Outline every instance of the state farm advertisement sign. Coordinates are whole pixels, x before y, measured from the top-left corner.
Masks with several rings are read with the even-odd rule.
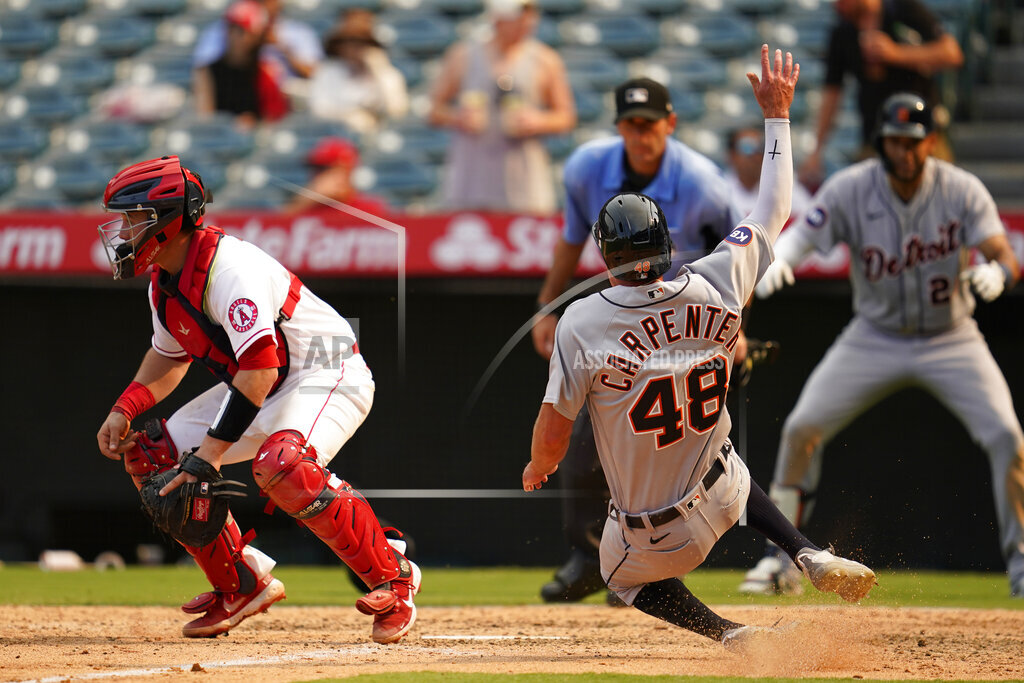
[[[393,277],[401,271],[408,277],[541,277],[547,272],[561,229],[561,218],[465,213],[423,216],[396,216],[371,222],[331,211],[312,215],[286,215],[274,213],[210,213],[207,221],[242,239],[254,243],[299,275],[347,277]],[[0,215],[0,276],[110,276],[110,267],[95,228],[112,217],[108,214],[14,213]],[[846,249],[841,247],[827,256],[813,256],[797,273],[814,278],[845,278],[849,260]],[[588,241],[576,275],[593,275],[604,269],[597,249]],[[1011,241],[1019,258],[1024,257],[1024,216],[1003,216],[1011,230]]]

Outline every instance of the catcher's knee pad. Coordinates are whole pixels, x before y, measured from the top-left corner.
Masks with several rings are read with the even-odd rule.
[[[397,577],[400,572],[398,561],[368,502],[345,482],[326,470],[317,463],[315,451],[297,431],[285,430],[271,435],[261,447],[253,463],[253,478],[274,504],[299,521],[328,545],[371,589]]]
[[[124,453],[124,461],[125,469],[132,478],[137,488],[141,488],[144,481],[154,474],[170,469],[177,463],[177,451],[165,428],[166,420],[160,419],[154,419],[146,422],[143,430],[136,433],[136,444]]]

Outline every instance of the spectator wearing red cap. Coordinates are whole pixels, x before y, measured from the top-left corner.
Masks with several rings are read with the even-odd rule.
[[[358,132],[376,131],[386,119],[399,119],[408,112],[408,94],[405,80],[400,71],[393,66],[386,52],[373,34],[374,15],[366,9],[349,9],[343,14],[340,22],[327,36],[323,47],[327,58],[319,64],[310,81],[309,96],[309,110],[318,117],[340,121]]]
[[[269,25],[269,17],[263,5],[255,0],[239,0],[230,5],[223,16],[227,29],[227,45],[223,55],[212,63],[195,71],[194,80],[194,92],[197,111],[203,113],[222,111],[235,114],[240,124],[250,126],[260,119],[275,120],[288,112],[288,102],[270,68],[259,56]]]
[[[361,194],[352,182],[353,171],[359,166],[360,156],[357,147],[351,142],[343,138],[329,137],[321,140],[310,152],[307,158],[307,162],[314,172],[314,176],[306,188],[316,195],[297,194],[284,210],[289,213],[306,213],[319,210],[337,210],[337,207],[323,201],[321,197],[376,215],[385,215],[391,212],[384,200],[374,196]]]

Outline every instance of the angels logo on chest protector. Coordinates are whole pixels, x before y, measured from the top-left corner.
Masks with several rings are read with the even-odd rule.
[[[233,328],[238,332],[246,332],[254,326],[258,316],[258,310],[255,304],[250,300],[246,298],[238,298],[229,306],[228,317]]]

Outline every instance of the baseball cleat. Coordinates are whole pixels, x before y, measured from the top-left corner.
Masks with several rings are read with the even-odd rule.
[[[416,619],[416,608],[412,598],[420,590],[422,579],[421,571],[417,565],[400,555],[399,562],[402,572],[399,577],[378,587],[356,601],[356,607],[361,613],[374,616],[372,638],[374,642],[385,644],[397,643],[409,632]]]
[[[760,560],[755,567],[748,571],[739,587],[740,593],[760,595],[800,595],[803,590],[801,570],[788,558],[777,554],[769,553]]]
[[[605,588],[605,584],[600,574],[600,565],[597,559],[577,550],[573,552],[570,558],[562,567],[557,570],[553,579],[541,587],[540,595],[544,602],[577,602],[594,593]]]
[[[797,562],[807,577],[818,590],[825,592],[835,592],[848,602],[857,602],[866,596],[875,584],[875,573],[864,565],[835,555],[828,550],[815,551],[809,548],[803,548],[797,555]]]
[[[720,641],[726,650],[735,653],[742,653],[755,644],[768,642],[772,639],[776,639],[793,630],[798,625],[794,622],[781,627],[776,626],[766,627],[750,625],[742,626],[725,631]]]
[[[203,593],[181,607],[184,612],[194,614],[205,612],[202,616],[184,625],[182,629],[183,636],[192,638],[213,637],[227,632],[249,616],[266,611],[272,604],[285,598],[285,588],[282,582],[269,575],[260,580],[253,592],[247,594],[229,593],[214,591]]]

